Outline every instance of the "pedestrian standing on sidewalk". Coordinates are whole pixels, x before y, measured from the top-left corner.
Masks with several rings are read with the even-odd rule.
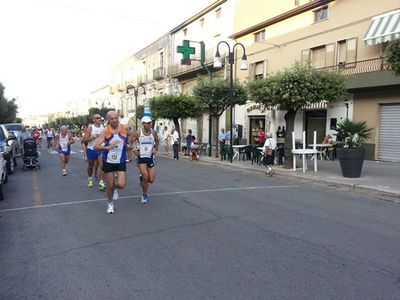
[[[165,148],[165,152],[168,156],[169,152],[169,148],[170,136],[171,136],[168,130],[168,127],[166,126],[165,125],[163,131],[162,135]]]
[[[173,128],[171,134],[172,134],[173,144],[173,155],[174,153],[173,159],[179,160],[179,134],[175,128]]]
[[[98,114],[94,114],[92,119],[93,123],[87,127],[83,139],[83,141],[87,143],[86,149],[87,167],[87,173],[88,177],[87,182],[88,187],[93,187],[94,183],[93,175],[95,175],[95,178],[99,177],[99,188],[103,191],[106,187],[104,180],[104,174],[101,169],[102,169],[102,151],[94,150],[94,146],[99,135],[104,129],[104,127],[101,123],[102,117]],[[94,167],[97,163],[97,168]],[[93,172],[95,168],[95,173]]]
[[[158,149],[159,143],[157,131],[153,130],[151,127],[152,121],[149,116],[144,116],[141,121],[143,126],[143,128],[134,132],[131,136],[129,143],[135,146],[138,141],[138,147],[132,146],[133,152],[136,156],[137,164],[139,169],[140,175],[140,184],[142,188],[142,194],[141,203],[146,204],[148,201],[148,192],[149,184],[153,183],[155,179],[155,162],[154,157],[156,154]]]
[[[119,117],[117,111],[109,111],[107,114],[107,118],[108,124],[105,128],[99,135],[94,145],[94,150],[103,151],[102,157],[103,161],[103,165],[102,169],[108,182],[106,191],[108,201],[106,213],[110,214],[114,213],[114,204],[113,200],[117,200],[119,195],[118,193],[118,189],[124,189],[126,180],[126,155],[127,133],[125,126],[119,123]],[[114,173],[118,176],[115,178]]]
[[[60,134],[58,144],[58,152],[60,157],[61,165],[62,175],[66,177],[67,173],[66,167],[69,161],[71,149],[70,145],[74,143],[75,142],[72,136],[67,127],[67,126],[61,126],[60,129]]]
[[[190,156],[191,152],[192,138],[193,140],[192,135],[192,129],[188,129],[187,132],[187,134],[185,138],[186,142],[186,151],[185,155],[188,156]]]
[[[266,139],[263,148],[264,157],[263,160],[263,164],[266,168],[267,169],[266,174],[270,176],[274,174],[273,164],[274,165],[275,156],[276,142],[273,138],[271,133],[269,131],[266,135]]]

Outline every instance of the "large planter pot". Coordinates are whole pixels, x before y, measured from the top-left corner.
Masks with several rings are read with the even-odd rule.
[[[364,159],[365,155],[365,149],[361,148],[339,148],[335,151],[337,151],[337,157],[339,160],[342,172],[343,177],[352,178],[356,178],[360,177]]]

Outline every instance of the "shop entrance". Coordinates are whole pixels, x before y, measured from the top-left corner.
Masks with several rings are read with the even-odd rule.
[[[259,144],[258,134],[261,128],[265,133],[265,117],[263,116],[255,116],[253,117],[249,117],[249,125],[250,123],[249,130],[249,144]]]

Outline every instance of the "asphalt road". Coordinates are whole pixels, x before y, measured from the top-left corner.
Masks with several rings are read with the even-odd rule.
[[[156,182],[150,187],[150,202],[145,205],[139,203],[140,195],[137,168],[132,164],[128,165],[127,186],[116,203],[114,215],[106,215],[105,193],[86,186],[85,164],[78,146],[74,145],[67,177],[62,177],[57,154],[41,147],[41,171],[23,171],[20,164],[5,187],[6,200],[0,202],[0,299],[400,299],[400,205],[376,199],[371,195],[357,194],[309,182],[263,176],[257,173],[184,160],[177,161],[164,157],[158,157]]]

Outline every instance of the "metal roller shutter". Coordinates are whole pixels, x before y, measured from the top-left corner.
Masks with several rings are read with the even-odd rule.
[[[380,110],[380,124],[379,135],[378,156],[378,160],[400,162],[400,104],[392,104],[390,105],[381,105]]]

